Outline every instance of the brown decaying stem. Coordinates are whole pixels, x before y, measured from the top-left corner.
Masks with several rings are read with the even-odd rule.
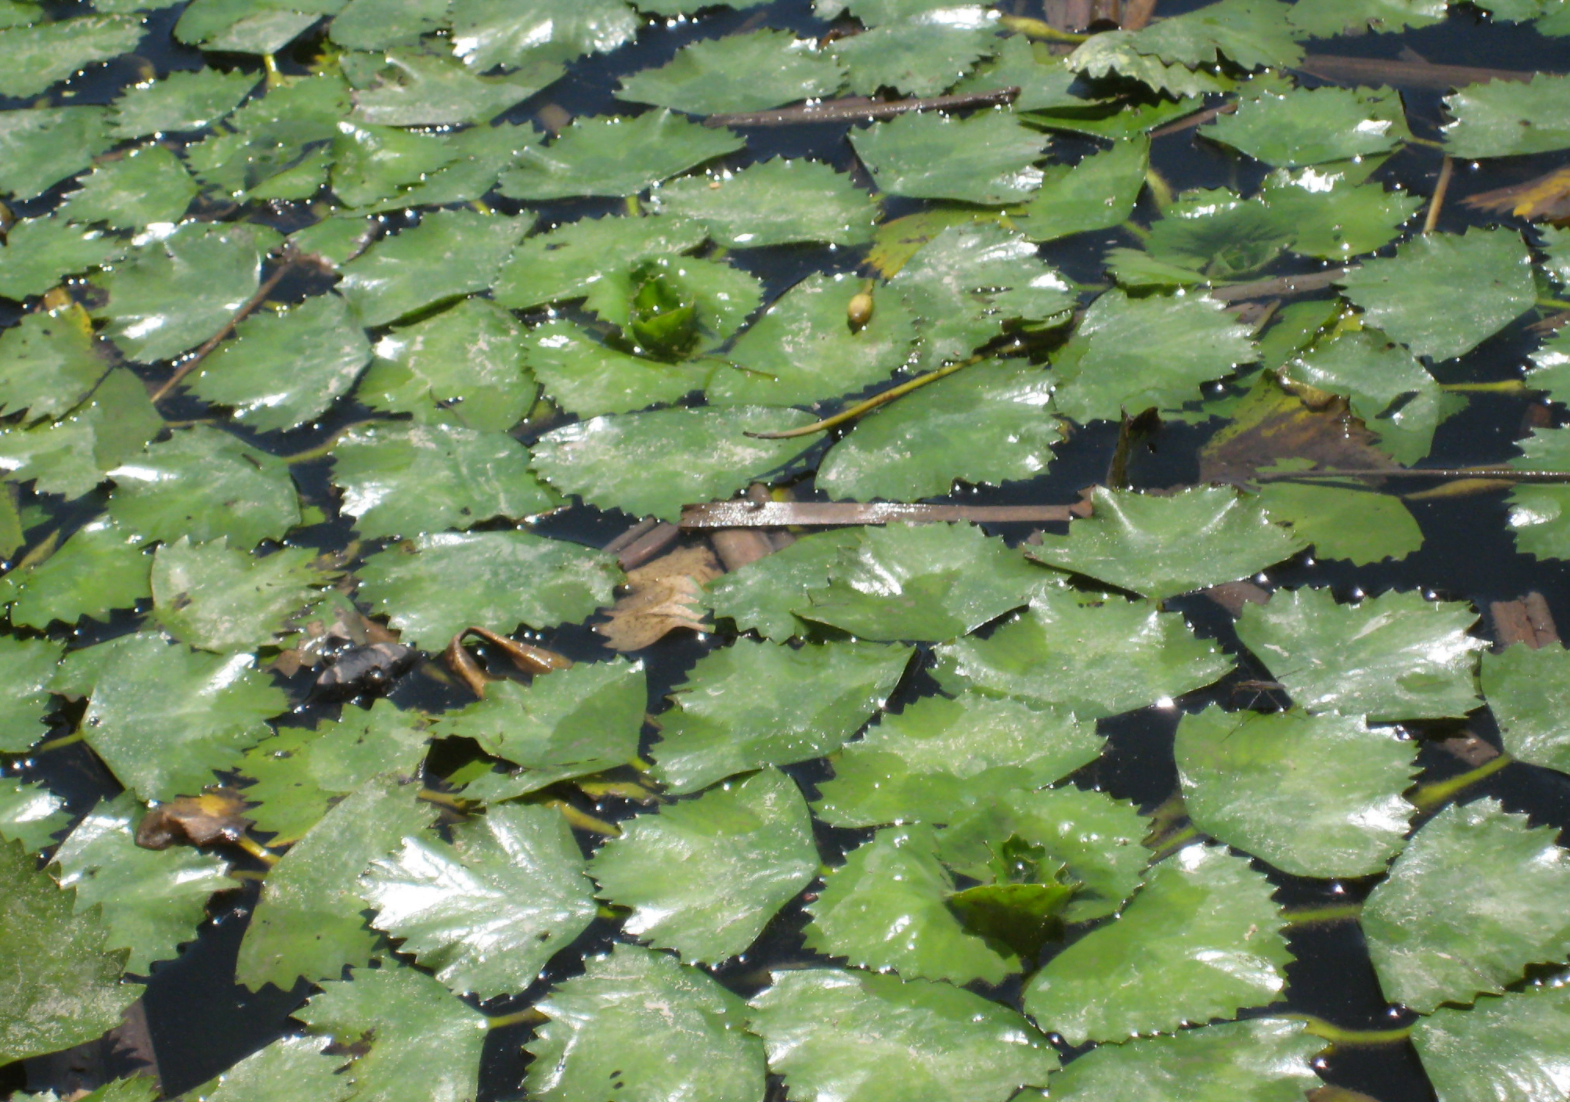
[[[1534,72],[1436,64],[1390,59],[1376,59],[1328,55],[1307,55],[1296,68],[1326,80],[1368,84],[1419,87],[1441,90],[1494,80],[1528,82],[1534,77]]]
[[[1260,472],[1253,476],[1254,480],[1263,482],[1352,478],[1382,479],[1387,478],[1409,478],[1451,480],[1494,480],[1516,483],[1540,483],[1559,484],[1570,483],[1570,472],[1539,470],[1520,470],[1508,468],[1445,468],[1333,469]]]
[[[1425,235],[1434,232],[1453,175],[1454,161],[1447,155],[1443,160],[1425,218],[1422,231]]]
[[[305,257],[287,241],[277,255],[278,264],[272,273],[259,287],[252,297],[237,310],[219,331],[200,346],[151,396],[151,401],[156,403],[162,400],[226,338],[231,334],[237,325],[265,302],[275,288]]]
[[[1222,302],[1235,302],[1254,298],[1275,297],[1300,294],[1322,289],[1334,283],[1347,273],[1348,268],[1336,268],[1307,274],[1287,276],[1216,288],[1210,290],[1210,297]]]
[[[767,111],[710,115],[703,121],[707,127],[744,126],[769,126],[888,119],[906,113],[933,110],[953,110],[1008,105],[1019,95],[1020,87],[1012,86],[989,91],[931,97],[890,100],[879,100],[862,97],[851,97]]]
[[[1156,5],[1156,0],[1130,0],[1123,12],[1122,29],[1130,31],[1135,31],[1143,28],[1149,23]]]
[[[793,502],[772,502],[757,504],[745,501],[727,501],[685,506],[680,525],[686,529],[778,527],[812,527],[850,525],[874,525],[903,522],[920,523],[947,522],[995,523],[1017,522],[1064,523],[1089,513],[1088,503],[998,506],[925,503]]]

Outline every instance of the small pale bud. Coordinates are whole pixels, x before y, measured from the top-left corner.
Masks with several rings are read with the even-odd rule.
[[[874,310],[874,300],[870,291],[862,291],[853,296],[850,300],[847,309],[847,317],[852,331],[859,331],[871,320]]]

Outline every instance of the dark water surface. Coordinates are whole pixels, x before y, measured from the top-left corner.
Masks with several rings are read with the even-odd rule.
[[[178,959],[155,966],[144,1000],[166,1090],[171,1095],[190,1089],[292,1027],[287,1015],[304,1002],[309,987],[253,993],[232,984],[235,957],[256,892],[254,884],[216,898],[210,919]],[[1516,554],[1506,523],[1503,494],[1413,503],[1426,543],[1406,560],[1363,567],[1299,558],[1270,573],[1269,585],[1329,585],[1340,596],[1415,588],[1478,605],[1541,591],[1559,623],[1570,625],[1570,565]],[[684,43],[765,24],[814,35],[826,30],[804,0],[782,0],[767,7],[647,26],[633,45],[573,64],[567,77],[503,117],[519,123],[553,103],[578,116],[626,112],[630,106],[611,97],[619,76],[663,63]],[[1293,934],[1287,1008],[1354,1029],[1385,1029],[1405,1021],[1383,1001],[1355,922],[1299,927]],[[1446,24],[1405,34],[1315,42],[1313,52],[1389,58],[1408,48],[1435,63],[1565,71],[1570,68],[1570,48],[1523,29],[1454,13]],[[1171,741],[1179,710],[1152,708],[1101,722],[1110,747],[1074,780],[1153,808],[1176,790]],[[1508,460],[1535,404],[1530,398],[1481,395],[1440,429],[1426,466],[1455,467]],[[977,503],[1064,501],[1104,478],[1118,437],[1115,425],[1084,429],[1064,446],[1049,475],[1035,481],[961,495]],[[1392,1102],[1426,1102],[1434,1095],[1411,1048],[1404,1044],[1340,1048],[1323,1069],[1328,1081]],[[1151,160],[1175,189],[1224,186],[1251,190],[1265,171],[1185,132],[1157,140]],[[1516,763],[1478,785],[1475,794],[1496,796],[1509,809],[1570,832],[1570,776]],[[1168,423],[1139,443],[1129,470],[1135,486],[1155,487],[1195,481],[1197,449],[1212,428]],[[119,787],[84,746],[21,762],[22,775],[49,784],[78,814]],[[749,149],[733,162],[809,155],[844,170],[856,168],[843,124],[749,131]],[[770,299],[811,270],[858,268],[862,252],[805,247],[756,250],[729,258],[765,280]],[[804,917],[798,900],[773,922],[750,954],[715,971],[744,994],[761,968],[809,958],[800,941]],[[1532,341],[1518,326],[1443,369],[1442,382],[1517,379]],[[482,1099],[517,1098],[530,1026],[493,1030],[482,1066]],[[1529,178],[1549,166],[1540,158],[1512,158],[1500,168],[1460,165],[1440,227],[1459,231],[1470,219],[1459,197]],[[645,651],[653,710],[715,639],[671,638]],[[1099,283],[1104,250],[1130,242],[1115,230],[1043,246],[1043,256],[1076,281]],[[169,33],[180,9],[150,13],[141,55],[162,72],[203,67],[206,58],[173,42]],[[609,945],[614,928],[601,922],[553,962],[546,979],[529,992],[485,1006],[492,1014],[528,1004],[549,984],[580,970],[579,957]],[[1270,873],[1290,907],[1359,901],[1372,885],[1369,879],[1332,884]],[[370,411],[342,402],[320,425],[287,434],[243,434],[259,447],[285,454],[308,448]],[[1409,145],[1374,176],[1427,196],[1440,167],[1440,151]],[[602,546],[633,520],[580,507],[548,520],[546,532]],[[72,103],[106,103],[127,83],[146,76],[122,58],[75,82]],[[1231,618],[1203,597],[1174,601],[1200,632],[1236,650]],[[406,706],[445,708],[456,698],[418,673],[402,681],[393,698]],[[1414,133],[1432,139],[1441,120],[1440,91],[1405,90]],[[602,654],[598,637],[579,625],[549,633],[543,641],[573,658]],[[305,499],[332,512],[326,460],[293,469]],[[543,224],[619,209],[619,204],[587,199],[539,206]],[[818,826],[820,849],[828,863],[872,834]],[[295,543],[342,547],[351,536],[346,522],[306,529]],[[1239,675],[1179,703],[1192,712],[1213,701],[1233,702]],[[135,629],[141,617],[125,614],[74,639],[87,644]],[[906,680],[891,705],[896,711],[933,686],[921,673]],[[86,521],[101,500],[61,506],[50,523]],[[1464,767],[1431,748],[1421,757],[1431,779]],[[808,788],[828,774],[821,762],[786,768]],[[1057,155],[1073,159],[1094,145],[1068,136],[1053,139]],[[56,203],[65,185],[16,212],[33,216]],[[206,408],[193,399],[169,407],[173,419],[198,415]],[[308,38],[281,63],[297,70],[313,51]],[[920,209],[919,203],[891,199],[885,206],[889,218]],[[609,802],[598,811],[613,818],[630,814],[631,807]],[[1498,743],[1485,714],[1473,733]],[[26,1085],[34,1091],[63,1085],[35,1075]],[[1163,15],[1200,5],[1162,1]],[[2,305],[0,325],[15,321],[16,307]],[[1004,527],[993,530],[1016,540],[1028,531]],[[67,14],[86,13],[86,5],[58,5]],[[518,206],[499,199],[493,205],[510,213]]]

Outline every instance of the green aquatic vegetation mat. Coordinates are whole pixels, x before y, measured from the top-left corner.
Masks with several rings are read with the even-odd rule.
[[[1557,1098],[1558,968],[1570,947],[1552,903],[1566,858],[1549,833],[1492,803],[1442,806],[1465,780],[1567,769],[1558,727],[1562,648],[1487,653],[1468,605],[1297,588],[1225,620],[1198,592],[1231,602],[1278,565],[1317,585],[1315,557],[1426,570],[1415,483],[1325,476],[1450,459],[1449,428],[1490,355],[1512,358],[1489,389],[1563,394],[1564,340],[1530,324],[1562,308],[1566,234],[1491,222],[1429,195],[1441,149],[1463,159],[1551,154],[1566,144],[1560,76],[1459,86],[1433,119],[1387,88],[1310,86],[1305,38],[1429,25],[1447,15],[1437,0],[1223,0],[1053,52],[1033,21],[931,0],[825,0],[812,27],[784,9],[717,17],[684,0],[501,3],[496,0],[195,0],[174,12],[107,0],[68,12],[0,1],[0,199],[0,400],[2,671],[0,822],[7,891],[36,922],[0,935],[2,1060],[92,1041],[153,974],[231,905],[226,867],[263,881],[236,971],[246,985],[302,986],[295,1028],[200,1091],[208,1098],[472,1099],[509,1059],[529,1098],[846,1099],[1296,1097],[1316,1083],[1314,1053],[1341,1026],[1256,1016],[1286,997],[1284,915],[1263,872],[1371,888],[1360,919],[1385,995],[1424,1015],[1411,1034],[1440,1097],[1493,1098],[1507,1081]],[[697,537],[627,575],[598,546],[639,518],[664,522],[759,482],[786,508],[836,499],[879,521],[904,504],[1085,503],[1023,548],[962,523],[726,534],[724,558],[773,553],[717,577]],[[779,130],[699,119],[852,95],[968,95],[1018,87],[1012,102]],[[1418,740],[1486,704],[1509,754],[1452,784],[1413,774]],[[221,782],[241,791],[226,843],[146,849],[136,828]],[[1562,488],[1516,486],[1509,520],[1524,553],[1563,555]],[[526,636],[575,659],[516,674],[503,640],[477,643],[458,680],[432,658],[467,627]],[[1562,3],[1498,0],[1463,15],[1565,32]],[[634,619],[674,630],[645,652],[608,660],[599,643]],[[409,668],[374,705],[351,671],[398,653]],[[1546,425],[1522,444],[1519,469],[1561,470],[1560,434]],[[620,80],[618,115],[571,116],[587,88]],[[1130,769],[1163,782],[1167,804],[1122,801]],[[97,807],[57,784],[60,768],[105,778]],[[1175,151],[1197,144],[1230,170],[1196,174]],[[146,1099],[147,1083],[122,1079],[95,1096]],[[185,66],[170,73],[158,37],[172,28]]]

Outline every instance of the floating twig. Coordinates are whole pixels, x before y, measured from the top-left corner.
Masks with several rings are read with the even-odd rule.
[[[991,523],[1021,522],[1032,523],[1066,522],[1090,514],[1089,502],[1060,505],[1013,505],[991,506],[931,503],[785,502],[756,503],[742,500],[689,505],[682,510],[680,524],[683,529],[770,527],[812,527],[885,524],[898,522],[921,523],[952,522]]]
[[[1121,25],[1122,29],[1130,31],[1140,30],[1149,23],[1153,14],[1157,0],[1130,0],[1124,10]]]
[[[1435,64],[1391,59],[1379,59],[1329,55],[1307,55],[1296,68],[1325,80],[1367,84],[1418,87],[1441,90],[1495,80],[1529,82],[1537,72]]]
[[[775,126],[835,122],[867,121],[885,119],[908,113],[935,110],[958,110],[1011,104],[1021,91],[1018,85],[989,91],[918,98],[883,100],[864,97],[850,97],[767,111],[710,115],[704,121],[705,126],[714,128],[732,126]]]
[[[1235,113],[1238,104],[1234,101],[1196,112],[1185,117],[1157,128],[1150,133],[1150,138],[1155,139],[1202,125],[1221,115]]]
[[[278,285],[304,257],[292,244],[286,242],[278,252],[276,268],[257,290],[229,319],[220,330],[200,346],[151,396],[151,401],[157,403],[165,397],[232,333],[237,325],[264,303]]]
[[[1209,292],[1211,297],[1221,302],[1234,302],[1256,298],[1281,297],[1308,293],[1330,286],[1346,274],[1349,269],[1342,267],[1307,274],[1293,275],[1214,288]]]
[[[1426,235],[1434,232],[1453,175],[1454,163],[1452,158],[1447,155],[1443,159],[1442,164],[1423,224],[1422,233]]]
[[[1327,480],[1341,478],[1365,479],[1410,478],[1447,480],[1494,480],[1518,483],[1538,483],[1561,484],[1570,483],[1570,472],[1505,468],[1402,468],[1382,469],[1370,468],[1257,472],[1252,476],[1253,480],[1263,482],[1308,480]]]

